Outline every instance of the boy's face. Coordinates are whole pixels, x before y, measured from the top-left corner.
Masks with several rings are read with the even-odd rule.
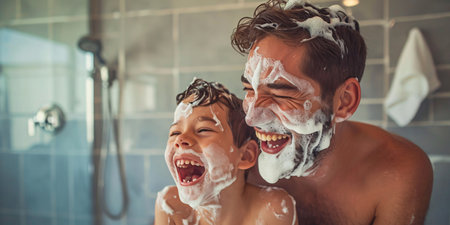
[[[327,103],[322,102],[320,95],[321,91],[320,85],[302,72],[299,65],[305,58],[304,48],[289,46],[276,37],[268,36],[258,42],[250,53],[242,80],[246,94],[243,104],[246,115],[247,124],[255,128],[256,134],[260,140],[262,150],[258,160],[259,171],[262,177],[269,183],[275,183],[280,179],[292,176],[306,176],[313,166],[315,153],[328,147],[332,136],[332,114]]]
[[[240,153],[238,148],[234,145],[231,130],[227,121],[228,109],[220,103],[216,103],[209,106],[202,106],[192,107],[190,104],[180,103],[175,111],[174,122],[170,128],[168,140],[165,155],[166,162],[178,188],[181,201],[195,208],[200,205],[204,205],[213,200],[225,188],[232,184],[235,180],[238,169],[237,165],[239,161]]]

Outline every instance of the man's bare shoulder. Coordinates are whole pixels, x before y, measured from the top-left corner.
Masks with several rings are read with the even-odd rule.
[[[366,165],[368,170],[367,172],[368,178],[376,182],[383,182],[384,185],[404,186],[411,185],[416,185],[422,183],[432,183],[432,168],[428,157],[424,151],[412,142],[402,137],[388,132],[381,128],[367,124],[355,122],[350,122],[354,133],[358,134],[356,142],[360,146],[364,147],[367,151],[361,163]]]

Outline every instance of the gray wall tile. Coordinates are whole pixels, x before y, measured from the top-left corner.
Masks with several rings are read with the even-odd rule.
[[[428,46],[432,54],[435,65],[444,64],[448,64],[450,61],[450,52],[446,50],[450,48],[450,39],[448,39],[446,35],[443,35],[443,32],[448,31],[448,25],[450,22],[450,18],[446,18],[425,20],[410,22],[399,22],[394,25],[390,30],[389,39],[389,44],[390,66],[397,66],[398,59],[405,44],[410,30],[414,27],[418,27],[421,31]]]
[[[162,153],[166,147],[166,143],[168,138],[169,127],[173,120],[172,118],[156,118],[154,119],[125,119],[123,122],[122,142],[125,149],[131,150],[136,149],[161,149]]]
[[[444,155],[449,154],[448,146],[448,142],[450,130],[450,126],[411,126],[402,128],[398,127],[389,127],[388,130],[393,133],[404,137],[411,141],[420,147],[428,154],[438,154]]]
[[[368,59],[379,58],[383,58],[384,56],[384,51],[383,53],[384,45],[384,28],[381,26],[362,26],[360,29],[362,35],[366,43],[367,49],[367,57]]]
[[[172,16],[156,16],[134,17],[126,19],[125,26],[125,33],[126,67],[128,72],[139,71],[148,68],[152,68],[169,67],[173,66],[173,51],[172,22]]]
[[[0,209],[5,209],[18,210],[23,208],[22,204],[20,200],[20,192],[22,184],[20,178],[19,157],[20,155],[18,154],[0,153],[0,205]]]
[[[2,1],[1,7],[0,10],[0,21],[3,21],[13,19],[16,17],[16,2],[14,1]]]
[[[435,92],[450,92],[450,70],[437,70],[438,78],[440,80],[441,84],[440,88]]]
[[[180,88],[178,93],[185,90],[195,77],[203,79],[209,82],[215,81],[220,83],[224,85],[228,89],[237,96],[242,99],[245,95],[245,92],[243,91],[243,87],[240,81],[240,78],[243,73],[243,70],[236,71],[216,72],[209,72],[187,73],[182,73],[180,76]]]
[[[423,100],[418,109],[415,115],[411,121],[411,123],[421,121],[421,122],[426,121],[430,121],[430,117],[431,111],[430,113],[431,101],[433,101],[428,98],[427,98]],[[388,125],[391,127],[398,127],[398,126],[394,120],[392,120],[389,116],[388,121]]]
[[[180,15],[179,27],[180,27],[179,37],[180,41],[179,47],[180,53],[180,66],[202,66],[221,65],[240,64],[244,65],[246,58],[237,53],[231,46],[231,41],[230,37],[233,30],[241,17],[252,15],[250,10],[236,10],[234,11],[223,11]]]
[[[45,155],[25,154],[23,164],[23,183],[25,210],[28,212],[42,214],[44,215],[49,213],[51,210],[51,193],[52,195],[51,186],[51,159],[50,155]]]
[[[392,17],[404,16],[419,15],[434,13],[446,12],[450,11],[450,2],[446,0],[431,0],[427,1],[415,0],[390,0],[389,3],[389,16]]]
[[[360,104],[358,108],[355,113],[350,119],[352,120],[361,121],[365,121],[369,120],[374,121],[380,121],[382,120],[383,110],[383,106],[380,104]]]
[[[22,18],[31,18],[44,17],[48,17],[49,13],[48,1],[46,0],[19,0],[21,5],[21,14],[20,14]]]
[[[218,5],[223,4],[237,3],[237,0],[176,0],[156,1],[134,0],[128,0],[126,3],[127,10],[137,10],[154,9],[158,9],[181,8],[187,8],[202,6]]]
[[[383,98],[384,96],[384,65],[366,65],[364,73],[361,82],[361,90],[362,98]]]
[[[149,189],[150,191],[155,193],[162,190],[165,186],[171,185],[175,184],[172,176],[169,171],[167,166],[163,155],[161,156],[151,156],[150,158],[149,179]]]
[[[50,2],[54,4],[52,4],[51,9],[52,9],[51,16],[68,16],[87,15],[89,12],[89,0],[56,0]],[[109,2],[107,1],[101,1],[104,2]]]
[[[450,207],[449,209],[448,205],[450,201],[450,192],[447,190],[450,190],[450,177],[448,173],[450,170],[450,163],[440,162],[442,163],[434,163],[434,179],[432,195],[428,212],[425,223],[426,225],[445,224],[449,224]]]
[[[434,119],[437,120],[450,120],[450,98],[436,98],[434,99],[433,100],[433,105]]]
[[[175,93],[173,89],[174,83],[173,75],[161,74],[144,74],[146,75],[133,76],[129,76],[123,86],[124,95],[123,98],[123,111],[125,115],[136,113],[163,112],[171,112],[175,107]]]
[[[384,14],[384,3],[387,1],[359,1],[360,3],[356,6],[351,8],[352,14],[358,21],[369,20],[382,19]]]

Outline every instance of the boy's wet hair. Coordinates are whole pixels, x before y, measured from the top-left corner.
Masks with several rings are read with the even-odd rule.
[[[231,129],[234,143],[237,147],[240,147],[251,139],[257,140],[254,129],[248,126],[245,121],[245,114],[242,107],[242,100],[237,97],[221,84],[217,82],[208,82],[202,79],[196,78],[189,86],[186,90],[180,93],[176,97],[177,105],[182,102],[192,104],[193,107],[200,106],[208,106],[213,104],[219,102],[228,108],[228,117],[227,121]]]
[[[231,37],[233,48],[239,52],[247,55],[251,49],[257,42],[270,35],[274,36],[286,43],[295,47],[300,46],[305,47],[307,57],[298,62],[305,74],[320,84],[322,92],[322,97],[327,100],[333,97],[335,91],[345,80],[351,77],[356,77],[360,82],[362,77],[365,65],[366,53],[366,46],[362,37],[359,32],[359,26],[358,22],[344,11],[331,7],[327,8],[320,8],[306,2],[299,3],[285,9],[286,0],[269,0],[265,3],[262,3],[256,8],[252,17],[245,17],[240,20]],[[339,20],[339,23],[331,29],[334,42],[324,37],[315,37],[311,39],[311,35],[307,29],[298,25],[298,22],[302,22],[317,16],[329,24],[333,21]],[[344,51],[336,43],[339,39]]]

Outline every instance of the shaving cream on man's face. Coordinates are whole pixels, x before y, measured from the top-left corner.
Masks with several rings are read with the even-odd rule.
[[[285,70],[285,66],[280,60],[263,56],[258,51],[259,47],[256,47],[247,62],[244,77],[249,83],[245,84],[247,91],[244,102],[244,110],[246,114],[246,121],[250,126],[255,127],[257,137],[261,140],[261,147],[262,151],[258,159],[259,171],[262,177],[269,183],[275,183],[280,179],[292,176],[306,176],[311,174],[316,153],[329,147],[333,131],[331,124],[331,113],[321,102],[320,95],[313,86],[312,81],[302,74],[294,75]],[[289,58],[282,61],[289,63]]]

